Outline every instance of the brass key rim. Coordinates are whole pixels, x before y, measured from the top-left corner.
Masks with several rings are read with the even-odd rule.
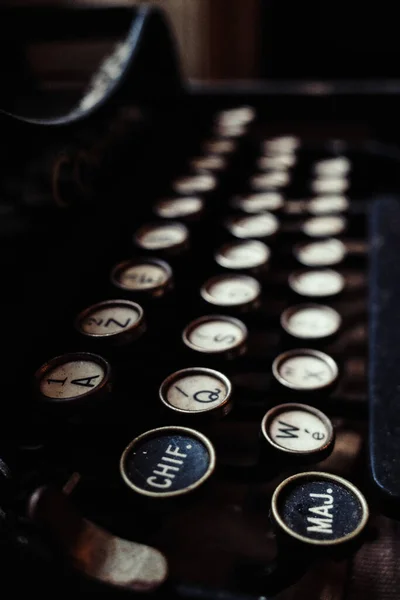
[[[144,320],[144,312],[142,307],[138,304],[129,300],[106,300],[92,305],[80,312],[75,321],[74,325],[78,332],[88,338],[99,339],[120,338],[132,333],[136,330],[139,334],[143,330]],[[96,310],[111,307],[119,307],[130,308],[138,314],[138,319],[130,326],[128,328],[121,331],[102,334],[85,332],[80,325],[86,318],[91,316]]]
[[[132,440],[124,450],[121,456],[119,467],[121,476],[126,485],[133,491],[143,496],[162,500],[186,495],[194,491],[207,481],[213,473],[216,465],[216,453],[213,445],[207,437],[201,433],[191,428],[180,426],[164,426],[147,431],[141,434]],[[126,461],[132,449],[142,441],[148,438],[155,437],[159,434],[169,433],[168,432],[185,435],[189,437],[193,437],[200,441],[206,448],[209,456],[209,463],[206,472],[196,481],[183,489],[169,492],[158,493],[146,490],[135,485],[130,479],[127,474],[126,465]]]
[[[212,413],[222,414],[225,416],[230,410],[231,406],[232,384],[230,380],[222,373],[213,369],[202,367],[190,367],[175,372],[168,376],[162,383],[159,390],[159,395],[160,399],[167,408],[181,414],[190,415],[206,415]],[[168,401],[167,396],[168,389],[176,382],[180,380],[182,377],[192,375],[201,374],[210,376],[220,380],[227,389],[225,400],[211,409],[190,410],[179,408],[173,405]]]
[[[304,303],[293,305],[283,311],[280,317],[280,324],[284,331],[294,339],[303,340],[315,341],[316,342],[334,336],[340,329],[342,325],[342,316],[334,309],[327,305],[309,302],[304,302]],[[290,318],[302,309],[320,309],[334,317],[338,324],[335,330],[321,336],[301,335],[294,334],[289,324]]]
[[[161,296],[172,287],[173,275],[172,269],[167,262],[156,258],[140,257],[136,259],[129,259],[121,262],[114,266],[111,272],[110,278],[113,285],[126,292],[132,294],[155,296]],[[165,273],[166,277],[165,281],[152,287],[138,288],[133,288],[123,284],[119,279],[120,275],[130,267],[140,266],[141,265],[147,265],[159,267]]]
[[[89,401],[95,401],[95,398],[101,397],[110,389],[111,381],[111,366],[104,358],[97,354],[85,352],[79,352],[75,353],[69,353],[56,356],[45,363],[36,371],[34,376],[35,380],[35,387],[36,395],[41,402],[52,405],[71,407],[71,403],[75,405]],[[56,398],[42,394],[40,390],[40,384],[46,373],[51,372],[55,368],[64,364],[77,361],[83,361],[96,363],[100,366],[104,373],[103,379],[98,385],[84,393],[77,396],[73,396],[62,398]]]
[[[299,403],[286,403],[272,407],[264,416],[261,423],[261,432],[266,442],[274,449],[278,450],[279,452],[291,455],[301,455],[305,456],[322,454],[333,444],[335,437],[334,429],[331,420],[320,410],[310,405]],[[324,444],[313,450],[295,450],[287,448],[276,443],[269,434],[269,425],[274,418],[288,410],[293,410],[304,411],[317,417],[323,424],[327,431],[327,438]]]
[[[307,348],[296,348],[282,353],[275,358],[272,365],[272,372],[274,377],[282,386],[301,393],[307,393],[312,394],[329,388],[337,381],[339,374],[338,366],[335,360],[327,354],[318,350]],[[307,388],[301,388],[297,385],[288,381],[280,374],[279,370],[281,366],[286,360],[302,356],[308,356],[319,359],[327,365],[331,373],[331,377],[329,381],[322,385],[317,387]]]
[[[221,356],[225,355],[229,357],[232,352],[236,353],[242,348],[244,348],[248,338],[248,330],[245,324],[239,319],[225,315],[215,314],[203,316],[192,321],[187,325],[182,334],[182,339],[185,345],[192,350],[212,356]],[[217,349],[209,349],[198,346],[190,341],[190,335],[194,329],[198,326],[208,322],[212,322],[214,321],[219,321],[235,325],[241,332],[242,338],[232,345],[227,348]]]
[[[321,471],[311,471],[296,474],[289,477],[280,483],[273,493],[271,504],[271,512],[274,520],[281,530],[289,536],[308,545],[330,547],[350,542],[360,535],[367,523],[369,518],[369,510],[367,502],[364,496],[356,486],[342,477]],[[288,486],[302,480],[309,480],[312,479],[323,479],[328,482],[331,481],[341,485],[348,490],[350,490],[357,499],[360,505],[362,515],[358,526],[349,534],[333,540],[315,540],[299,534],[288,527],[280,515],[279,505],[279,497],[281,493]]]

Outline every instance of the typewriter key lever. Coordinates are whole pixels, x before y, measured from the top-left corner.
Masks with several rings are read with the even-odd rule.
[[[28,511],[30,518],[38,524],[45,527],[55,541],[61,545],[61,550],[65,552],[71,560],[71,565],[82,574],[98,582],[129,591],[142,592],[153,592],[167,580],[168,568],[166,560],[162,553],[151,547],[118,537],[101,528],[77,514],[70,505],[65,495],[53,488],[45,486],[36,490],[30,498]]]

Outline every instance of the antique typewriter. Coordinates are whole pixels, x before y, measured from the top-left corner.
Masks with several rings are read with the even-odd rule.
[[[399,135],[396,118],[399,88],[394,82],[268,82],[250,85],[191,86],[182,81],[172,37],[161,12],[146,7],[138,9],[2,9],[1,14],[0,212],[2,279],[2,414],[0,425],[0,549],[3,598],[33,591],[61,596],[184,598],[234,600],[262,598],[383,599],[399,597],[400,428],[399,393],[400,343],[398,290],[400,275]]]

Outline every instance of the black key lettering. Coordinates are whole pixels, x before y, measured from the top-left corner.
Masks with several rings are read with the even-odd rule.
[[[47,379],[47,381],[49,384],[52,383],[61,383],[61,385],[64,385],[67,380],[67,376],[66,378],[62,380],[60,379]]]
[[[235,336],[231,335],[226,335],[218,334],[214,336],[214,341],[223,343],[224,342],[228,344],[232,344],[235,342],[236,338]]]
[[[301,430],[298,427],[288,424],[278,419],[278,423],[284,427],[279,427],[280,434],[275,437],[280,438],[297,438],[300,437],[292,432],[297,432]]]
[[[131,322],[131,318],[128,318],[125,323],[122,323],[113,318],[109,318],[106,322],[104,326],[104,327],[108,327],[109,325],[113,323],[121,328],[126,328],[129,324]]]
[[[305,373],[304,379],[315,378],[320,382],[323,377],[323,373],[322,371],[318,372],[314,372],[307,370],[306,371],[306,375]]]
[[[139,275],[135,273],[131,273],[133,274],[128,274],[126,277],[129,279],[136,281],[141,284],[150,284],[157,283],[155,279],[154,278],[150,276],[145,274],[141,274]]]
[[[219,399],[219,394],[220,396],[221,390],[217,388],[216,387],[215,391],[206,390],[202,390],[197,392],[193,396],[195,400],[199,402],[206,403],[213,402]]]
[[[89,317],[86,321],[87,324],[90,325],[94,324],[98,326],[101,326],[103,322],[103,319],[97,319],[93,317]]]
[[[71,383],[79,386],[93,388],[96,384],[91,381],[100,378],[100,374],[95,376],[88,377],[73,379],[75,380],[71,380]]]
[[[182,389],[177,386],[174,387],[180,392],[180,393],[186,397],[189,397],[188,394],[185,393]]]

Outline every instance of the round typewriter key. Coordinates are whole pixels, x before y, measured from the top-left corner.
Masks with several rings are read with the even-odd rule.
[[[215,171],[221,171],[226,168],[227,164],[226,160],[223,156],[215,155],[206,155],[208,156],[195,157],[190,160],[190,165],[194,170]]]
[[[325,390],[333,385],[337,379],[338,375],[338,368],[336,363],[331,357],[324,353],[313,349],[302,349],[289,350],[281,354],[273,361],[272,370],[275,379],[283,386],[299,392],[321,390]]]
[[[269,238],[275,235],[279,228],[279,221],[273,214],[267,212],[248,216],[232,216],[225,220],[225,225],[229,232],[234,236],[241,239],[256,238]]]
[[[257,160],[257,165],[260,170],[264,170],[268,171],[273,170],[285,170],[295,165],[296,161],[296,156],[293,154],[276,154],[278,155],[271,154],[273,155],[262,156]]]
[[[153,212],[159,217],[165,219],[179,219],[190,220],[196,218],[202,214],[204,210],[204,200],[198,197],[192,196],[187,197],[171,198],[162,199],[157,202],[156,203],[153,208]]]
[[[55,357],[41,366],[35,375],[37,394],[42,401],[55,404],[66,404],[98,400],[104,397],[110,390],[110,380],[111,370],[109,364],[100,356],[88,353],[72,353]]]
[[[170,267],[166,262],[156,259],[133,259],[117,264],[112,271],[111,276],[112,283],[119,288],[128,292],[155,297],[163,296],[167,292],[173,287],[172,271]]]
[[[307,405],[295,403],[288,403],[273,407],[267,412],[261,423],[261,436],[267,451],[297,458],[311,460],[317,462],[327,457],[332,450],[334,441],[334,431],[330,419],[323,413],[317,409]]]
[[[351,164],[349,160],[345,157],[336,157],[332,158],[321,160],[314,163],[314,167],[313,169],[315,174],[322,177],[339,177],[346,176],[349,172],[351,168]]]
[[[332,296],[339,294],[344,289],[345,283],[344,277],[338,272],[330,269],[318,269],[314,270],[303,270],[293,272],[289,277],[289,285],[292,290],[299,295],[311,297],[320,298]]]
[[[134,241],[136,245],[142,249],[152,251],[164,251],[173,254],[177,254],[183,250],[188,246],[189,238],[189,232],[186,226],[181,223],[172,221],[167,223],[160,223],[147,224],[139,228],[134,235]]]
[[[329,195],[325,196],[319,196],[312,199],[306,204],[308,212],[316,215],[329,214],[344,212],[349,209],[349,203],[348,199],[344,196],[338,195]]]
[[[242,107],[236,108],[222,111],[216,115],[216,122],[223,125],[244,125],[249,123],[255,119],[256,115],[255,109],[253,107],[246,106]]]
[[[327,178],[323,177],[316,177],[311,183],[311,188],[314,193],[319,194],[342,194],[347,190],[349,186],[349,182],[347,178],[337,177],[333,177]]]
[[[341,318],[338,312],[330,307],[318,304],[303,304],[295,306],[289,307],[282,313],[280,321],[282,327],[288,334],[297,339],[306,340],[319,340],[327,338],[337,333],[341,325]]]
[[[245,270],[254,270],[266,268],[269,262],[271,252],[269,248],[263,243],[259,241],[248,240],[229,243],[222,246],[215,255],[215,260],[219,265],[228,269]]]
[[[341,234],[345,230],[347,223],[345,217],[332,215],[333,216],[321,216],[308,219],[302,224],[302,229],[305,234],[310,237],[327,237]]]
[[[247,327],[240,321],[232,317],[217,315],[207,315],[191,322],[185,329],[183,333],[183,340],[186,345],[193,350],[211,355],[222,355],[226,358],[231,359],[244,353],[246,349],[247,334]]]
[[[347,253],[346,246],[339,240],[330,237],[329,239],[312,242],[305,242],[297,244],[294,248],[293,252],[298,262],[299,262],[305,266],[313,267],[332,266],[341,263],[345,258]]]
[[[232,275],[221,275],[213,277],[206,281],[200,291],[202,298],[207,302],[216,306],[237,308],[244,311],[256,308],[260,304],[261,287],[257,280],[252,277],[245,275],[236,274]]]
[[[127,344],[137,339],[143,334],[146,328],[143,310],[139,304],[126,300],[109,300],[94,305],[81,312],[76,319],[75,326],[78,331],[89,338],[95,339],[101,341],[106,341],[114,345],[122,345]]]
[[[273,171],[265,173],[255,175],[250,178],[250,185],[253,189],[260,190],[265,190],[287,186],[290,180],[290,176],[288,172],[280,170],[281,171]]]
[[[163,403],[170,409],[186,415],[204,415],[212,417],[219,417],[227,415],[230,411],[232,407],[231,398],[232,387],[228,378],[223,374],[211,369],[195,367],[177,371],[165,379],[160,388],[160,397]]]
[[[229,154],[234,152],[236,148],[236,143],[234,140],[226,139],[212,139],[204,142],[203,147],[204,152],[211,154]]]
[[[284,535],[287,540],[296,540],[305,544],[322,547],[335,546],[353,541],[361,534],[367,523],[369,515],[368,506],[364,497],[358,489],[348,481],[338,476],[322,472],[307,472],[294,475],[286,479],[276,488],[271,501],[271,515],[278,534]]]
[[[264,151],[266,152],[285,153],[289,153],[293,152],[299,148],[300,144],[300,139],[295,136],[280,136],[266,140],[265,139],[264,146]]]
[[[175,180],[172,185],[175,192],[184,195],[202,193],[209,192],[215,189],[217,184],[217,180],[213,175],[206,173],[201,173],[199,174],[181,177]]]
[[[282,195],[277,192],[265,192],[263,193],[252,194],[245,196],[237,197],[232,200],[231,205],[234,208],[241,210],[246,213],[255,214],[267,211],[273,211],[280,210],[284,205],[284,200]]]
[[[202,485],[214,472],[216,459],[215,451],[210,441],[203,434],[185,427],[169,426],[155,429],[142,434],[132,441],[123,452],[120,462],[120,472],[125,483],[136,493],[147,497],[163,499],[185,495],[194,491]]]

